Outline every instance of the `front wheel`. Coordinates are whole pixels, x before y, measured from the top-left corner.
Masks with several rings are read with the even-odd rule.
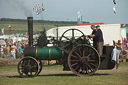
[[[37,75],[39,71],[39,66],[38,62],[35,58],[31,57],[24,57],[26,58],[22,58],[18,64],[17,68],[18,72],[19,73],[21,77],[33,77]]]

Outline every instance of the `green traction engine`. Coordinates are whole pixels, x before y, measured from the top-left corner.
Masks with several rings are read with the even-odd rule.
[[[63,66],[63,70],[66,71],[71,71],[78,76],[87,76],[92,75],[98,70],[103,70],[101,69],[108,70],[113,69],[115,66],[115,62],[111,61],[111,54],[113,47],[114,46],[104,46],[103,51],[103,56],[99,56],[99,55],[96,49],[92,46],[91,45],[89,38],[85,37],[84,33],[77,29],[71,29],[67,30],[63,33],[59,39],[58,40],[58,36],[56,40],[54,40],[53,46],[47,46],[48,41],[47,38],[47,37],[43,31],[41,35],[37,40],[37,45],[35,46],[33,46],[33,19],[32,17],[28,17],[28,26],[29,42],[29,46],[24,49],[24,56],[19,62],[17,67],[18,73],[19,73],[21,77],[31,77],[39,75],[42,69],[42,61],[45,60],[58,60]],[[79,36],[77,35],[75,34],[79,34]],[[67,35],[70,34],[70,36]]]

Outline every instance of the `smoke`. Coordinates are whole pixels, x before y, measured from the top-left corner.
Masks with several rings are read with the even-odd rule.
[[[30,9],[29,10],[27,6],[25,6],[24,2],[19,0],[16,0],[16,2],[20,8],[21,10],[22,11],[23,11],[26,17],[32,17],[32,11]]]
[[[32,16],[32,12],[31,8],[25,5],[25,0],[8,0],[11,5],[12,3],[11,7],[12,5],[15,9],[14,8],[15,11],[19,10],[23,12],[26,17],[32,17],[33,15]]]

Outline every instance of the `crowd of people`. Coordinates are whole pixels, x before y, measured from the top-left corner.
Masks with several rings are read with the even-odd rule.
[[[0,53],[3,58],[12,58],[10,59],[22,58],[23,56],[23,52],[24,48],[28,45],[26,43],[20,42],[15,42],[14,44],[10,44],[6,43],[5,45],[1,45],[0,47],[1,51],[0,49],[1,52]]]

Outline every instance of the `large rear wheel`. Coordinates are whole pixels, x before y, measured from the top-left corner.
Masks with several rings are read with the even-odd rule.
[[[81,76],[88,76],[94,74],[97,69],[99,68],[100,62],[100,58],[98,53],[96,49],[95,51],[95,47],[94,49],[93,47],[89,45],[83,44],[84,45],[80,45],[76,47],[69,53],[68,60],[68,64],[72,72],[74,72],[76,75]]]

